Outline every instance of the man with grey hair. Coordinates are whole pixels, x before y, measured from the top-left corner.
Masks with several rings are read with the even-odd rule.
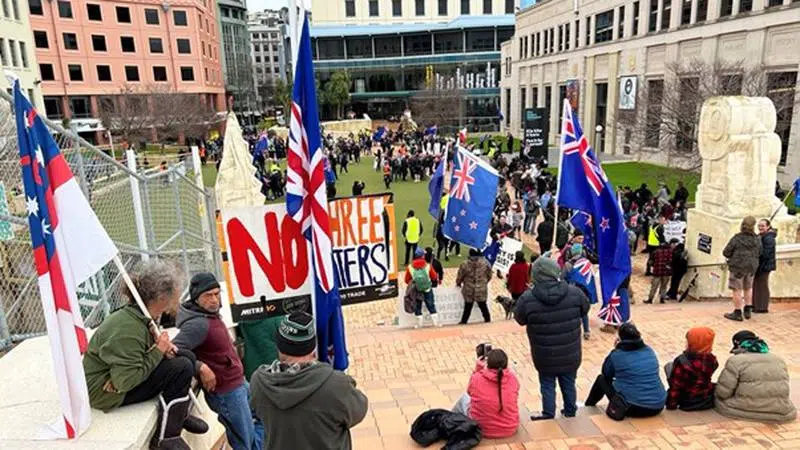
[[[316,339],[313,316],[303,312],[295,312],[284,318],[279,327],[276,338],[280,358],[269,366],[263,365],[251,376],[252,394],[251,405],[265,425],[264,449],[340,449],[347,450],[353,448],[349,429],[362,421],[367,413],[368,401],[351,377],[316,359]]]

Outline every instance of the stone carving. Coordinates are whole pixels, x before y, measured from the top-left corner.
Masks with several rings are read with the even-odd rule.
[[[260,185],[255,176],[256,170],[252,163],[252,158],[235,114],[229,112],[227,117],[223,150],[223,157],[220,163],[215,189],[218,209],[237,207],[263,205],[264,197],[260,191]]]
[[[780,155],[781,140],[774,132],[776,121],[775,107],[768,98],[738,97],[715,97],[707,100],[701,110],[699,130],[699,151],[703,160],[702,173],[702,182],[699,186],[696,198],[697,208],[712,215],[729,218],[739,218],[749,215],[760,217],[769,217],[781,203],[774,195],[776,169]]]

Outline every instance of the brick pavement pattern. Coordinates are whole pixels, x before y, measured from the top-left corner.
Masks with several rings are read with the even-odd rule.
[[[540,410],[539,384],[532,362],[525,328],[504,319],[501,306],[490,301],[493,321],[487,324],[400,331],[392,325],[396,308],[395,299],[344,307],[350,358],[350,373],[369,397],[370,407],[366,419],[353,430],[354,449],[366,450],[419,448],[409,437],[410,425],[420,413],[431,408],[450,408],[465,390],[474,364],[474,346],[481,342],[488,342],[506,351],[521,382],[520,401],[521,426],[514,437],[501,440],[483,440],[479,449],[619,449],[627,448],[658,449],[685,448],[800,448],[800,422],[777,425],[728,420],[712,411],[696,412],[665,411],[657,417],[616,422],[606,417],[603,411],[605,400],[596,408],[581,407],[577,418],[530,422],[529,415]],[[728,359],[731,336],[740,329],[750,329],[766,340],[772,351],[786,359],[792,380],[792,399],[800,406],[800,349],[797,345],[797,325],[800,321],[800,303],[779,303],[771,306],[771,312],[743,323],[735,323],[721,318],[730,308],[730,302],[692,302],[643,305],[640,300],[646,294],[650,279],[642,276],[644,258],[637,254],[631,286],[639,301],[632,308],[632,316],[647,343],[655,349],[663,366],[685,348],[685,333],[691,326],[710,326],[716,333],[714,352],[720,363],[715,379]],[[594,304],[591,312],[593,333],[590,340],[584,341],[583,362],[577,374],[578,401],[585,399],[607,353],[613,348],[615,335],[599,332],[600,324],[596,317],[599,306]],[[490,299],[505,292],[502,281],[494,278],[490,286]],[[455,269],[447,269],[444,285],[454,285]]]

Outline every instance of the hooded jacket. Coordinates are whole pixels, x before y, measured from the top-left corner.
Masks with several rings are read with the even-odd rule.
[[[411,269],[419,270],[424,268],[428,265],[428,273],[431,280],[431,286],[435,286],[439,280],[438,275],[432,264],[429,264],[424,258],[424,256],[413,259],[410,265],[406,267],[405,276],[405,284],[411,284],[413,277]]]
[[[515,319],[521,325],[526,325],[534,365],[539,373],[552,375],[576,372],[582,360],[581,341],[581,317],[588,313],[590,307],[587,297],[576,287],[555,279],[541,281],[537,280],[533,288],[526,291],[519,299],[515,312]]]
[[[362,421],[366,415],[368,407],[367,397],[357,388],[354,380],[342,372],[336,371],[328,364],[320,363],[291,367],[276,362],[271,366],[262,365],[251,377],[251,406],[265,426],[264,450],[304,449],[325,450],[347,450],[352,448],[350,429]]]
[[[609,380],[613,380],[612,384],[616,392],[624,398],[628,404],[650,409],[660,409],[664,407],[667,395],[659,374],[660,367],[655,352],[640,339],[631,340],[623,339],[617,344],[616,348],[609,353],[602,366],[602,374]]]
[[[468,385],[467,392],[470,398],[469,416],[478,423],[483,434],[487,438],[504,438],[512,436],[516,433],[519,426],[520,418],[518,403],[520,384],[513,371],[507,368],[503,370],[501,389],[498,389],[498,369],[488,369],[483,361],[477,363]],[[502,412],[500,408],[500,395],[502,395],[503,405]]]
[[[232,343],[230,334],[219,313],[210,313],[193,301],[188,301],[181,304],[178,311],[176,325],[180,331],[172,342],[180,349],[193,351],[199,363],[204,363],[212,370],[217,380],[214,394],[224,394],[232,391],[240,386],[244,381],[244,374],[243,365]]]
[[[748,275],[754,275],[759,266],[759,261],[761,250],[761,240],[756,234],[747,232],[740,232],[733,236],[723,250],[723,255],[728,261],[728,266],[731,274],[737,278],[741,278]]]
[[[492,276],[492,270],[490,265],[486,259],[482,256],[470,256],[467,261],[461,264],[458,270],[456,281],[456,286],[460,287],[464,299],[466,303],[481,302],[486,302],[488,297],[488,285]]]
[[[767,273],[776,270],[776,238],[777,234],[776,230],[771,229],[760,235],[761,243],[761,251],[759,257],[759,263],[757,271],[759,273]]]
[[[790,381],[787,366],[783,359],[771,353],[738,353],[730,357],[718,379],[715,406],[717,412],[728,417],[765,422],[786,422],[795,420],[796,410],[790,396]]]

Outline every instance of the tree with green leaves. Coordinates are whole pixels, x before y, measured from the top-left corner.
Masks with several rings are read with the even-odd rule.
[[[337,71],[332,74],[330,79],[324,84],[320,92],[319,102],[335,107],[337,118],[341,120],[343,116],[343,107],[349,103],[350,96],[351,78],[349,73],[345,71]]]

